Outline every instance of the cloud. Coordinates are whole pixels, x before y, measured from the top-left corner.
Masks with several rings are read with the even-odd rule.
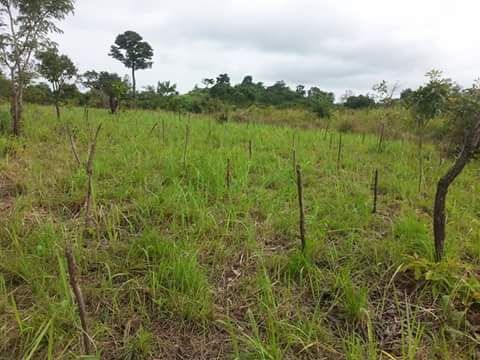
[[[56,38],[62,50],[72,57],[81,70],[94,69],[115,71],[121,74],[128,74],[128,70],[108,56],[109,48],[118,33],[128,30],[135,30],[151,43],[155,51],[154,69],[138,72],[138,84],[143,86],[167,79],[178,83],[180,90],[187,91],[204,79],[227,71],[234,81],[240,81],[245,74],[252,74],[257,81],[271,82],[283,80],[292,85],[301,83],[310,86],[317,85],[340,95],[346,88],[361,92],[369,91],[373,83],[383,79],[393,82],[398,81],[405,86],[417,86],[423,79],[422,75],[433,67],[444,69],[448,75],[467,85],[479,72],[480,51],[476,49],[477,38],[475,24],[480,5],[472,0],[455,3],[444,0],[413,0],[395,1],[366,0],[361,2],[353,0],[205,0],[201,1],[105,0],[84,0],[77,2],[76,13],[62,24],[64,34]]]

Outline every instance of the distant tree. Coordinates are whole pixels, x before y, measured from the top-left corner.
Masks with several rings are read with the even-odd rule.
[[[142,41],[143,39],[139,34],[133,31],[128,31],[118,35],[115,41],[115,44],[111,46],[110,56],[122,62],[127,68],[131,69],[133,93],[135,97],[136,89],[136,84],[135,71],[144,69],[151,68],[153,63],[151,60],[153,56],[153,50],[149,43]]]
[[[215,84],[215,80],[211,78],[204,78],[203,80],[202,78],[202,83],[204,84],[207,89],[213,85]]]
[[[342,96],[340,97],[340,101],[341,103],[345,103],[346,101],[349,97],[355,96],[354,92],[351,90],[346,90]]]
[[[286,107],[287,106],[293,105],[298,98],[298,94],[286,85],[285,81],[281,80],[276,82],[272,85],[266,88],[263,96],[262,102],[269,105],[280,106]]]
[[[42,83],[26,85],[23,96],[24,97],[24,101],[28,103],[32,103],[44,105],[51,104],[53,99],[52,91],[50,87],[47,83]]]
[[[382,82],[373,85],[372,89],[375,93],[377,95],[375,95],[379,103],[384,105],[385,107],[389,107],[393,105],[394,101],[393,102],[395,94],[398,89],[398,83],[392,84],[394,85],[390,85],[384,80],[380,81]]]
[[[329,102],[333,103],[335,101],[335,97],[333,93],[329,92],[323,91],[317,87],[311,87],[308,91],[308,98],[311,99],[315,99],[322,98]]]
[[[124,98],[128,90],[128,85],[126,81],[121,79],[119,75],[115,73],[111,73],[103,71],[99,73],[95,71],[88,71],[82,76],[84,85],[92,90],[100,91],[108,97],[109,108],[111,113],[114,114],[117,112],[121,99]]]
[[[343,103],[344,108],[355,109],[369,108],[374,106],[375,104],[375,100],[369,96],[360,94],[361,95],[356,96],[354,95],[347,97]]]
[[[176,89],[177,85],[169,81],[165,81],[163,82],[158,82],[157,85],[156,93],[161,96],[173,96],[178,95],[178,91]]]
[[[321,90],[317,87],[311,87],[308,92],[308,96],[307,98],[308,104],[310,108],[318,117],[323,118],[329,118],[331,115],[335,98],[334,94],[330,92],[326,92]]]
[[[37,67],[40,74],[42,76],[51,83],[54,102],[56,110],[57,119],[60,119],[60,104],[65,94],[64,93],[65,88],[69,81],[73,79],[77,74],[77,69],[69,57],[65,55],[60,55],[56,47],[51,47],[47,49],[39,52],[35,55],[40,62]]]
[[[232,88],[230,83],[230,79],[229,75],[225,73],[226,74],[221,74],[216,78],[216,82],[215,85],[210,88],[210,92],[211,96],[222,99],[222,100],[227,101],[230,97],[232,93]]]
[[[296,90],[297,95],[298,95],[303,98],[304,97],[306,96],[306,92],[305,87],[304,85],[297,85]]]
[[[10,109],[12,121],[13,135],[19,136],[21,131],[24,89],[31,79],[33,70],[32,58],[35,51],[49,44],[48,34],[61,32],[57,25],[58,21],[63,19],[74,10],[74,0],[0,0],[0,64],[6,67],[9,71],[11,83],[11,100]]]
[[[250,75],[246,75],[243,79],[241,83],[241,85],[246,86],[254,85],[253,84],[253,77]]]
[[[408,89],[404,89],[400,94],[400,98],[403,102],[405,104],[408,106],[411,100],[412,94],[413,94],[413,90],[410,88],[406,88]]]

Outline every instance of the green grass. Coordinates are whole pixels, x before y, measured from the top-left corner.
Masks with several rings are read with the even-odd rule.
[[[83,353],[79,314],[69,286],[64,246],[71,241],[79,268],[79,279],[86,301],[90,331],[97,357],[104,359],[203,358],[238,359],[428,359],[433,358],[474,359],[480,340],[477,333],[480,322],[480,248],[478,163],[472,163],[452,186],[448,201],[446,261],[434,264],[431,215],[436,180],[448,167],[432,145],[425,148],[425,184],[419,193],[417,146],[389,131],[383,151],[378,152],[377,135],[344,132],[340,169],[337,163],[339,133],[254,123],[217,123],[204,116],[181,117],[169,113],[129,111],[113,117],[103,110],[91,110],[88,122],[79,108],[64,109],[62,122],[56,121],[52,108],[26,106],[24,138],[0,137],[0,359],[74,359]],[[88,176],[75,162],[64,123],[70,122],[82,161],[87,159],[89,134],[102,122],[94,166],[94,230],[90,237],[84,237],[83,205]],[[298,234],[298,202],[291,148],[295,136],[296,158],[303,171],[307,250],[302,254]],[[377,129],[378,114],[361,113],[359,120],[349,113],[336,124],[366,120],[364,125],[354,122],[352,129]],[[378,214],[372,214],[372,177],[375,169],[379,170]],[[231,159],[232,181],[229,190],[226,185],[227,159]],[[249,158],[248,143],[253,143],[253,157]],[[185,129],[191,128],[185,149]]]

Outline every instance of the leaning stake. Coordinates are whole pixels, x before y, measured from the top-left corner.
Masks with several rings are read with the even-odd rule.
[[[72,245],[68,244],[65,250],[65,254],[67,261],[70,283],[72,289],[78,306],[79,314],[81,322],[83,339],[85,355],[90,355],[90,347],[91,339],[88,333],[88,329],[85,304],[82,291],[78,283],[77,276],[77,267],[72,251],[71,246]]]

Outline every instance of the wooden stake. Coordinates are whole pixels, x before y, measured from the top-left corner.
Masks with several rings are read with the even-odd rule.
[[[71,245],[67,244],[65,251],[65,256],[66,256],[69,275],[70,285],[72,289],[77,303],[82,329],[83,340],[84,348],[85,355],[90,355],[90,351],[91,339],[88,333],[88,328],[86,310],[85,302],[83,296],[81,289],[78,283],[77,274],[77,266],[72,252]]]
[[[340,170],[341,150],[342,152],[342,133],[340,133],[338,149],[337,162],[337,171]]]
[[[252,157],[252,140],[249,140],[249,148],[248,146],[249,152],[249,158],[251,161]]]
[[[378,169],[375,169],[374,175],[373,188],[373,207],[372,212],[374,215],[377,211],[377,207],[378,189]]]
[[[185,130],[185,139],[184,148],[183,159],[183,163],[184,173],[186,173],[187,159],[187,152],[189,136],[189,125],[187,122]]]
[[[151,135],[158,125],[158,122],[154,124],[149,133],[149,135]]]
[[[300,165],[296,165],[297,183],[298,198],[299,206],[299,227],[301,244],[301,248],[304,253],[306,247],[305,232],[305,218],[304,214],[303,195],[303,191],[302,174]]]
[[[227,190],[229,190],[231,185],[231,164],[230,159],[227,159],[226,177],[226,182]]]
[[[81,166],[81,162],[76,146],[74,138],[69,125],[67,122],[66,124],[67,134],[68,132],[71,147],[74,157],[78,166]]]
[[[292,159],[294,174],[296,171],[297,164],[296,157],[296,151],[294,148],[292,151]]]
[[[87,192],[85,200],[85,229],[87,234],[91,228],[91,221],[92,223],[91,215],[91,211],[92,195],[93,191],[92,187],[93,179],[92,181],[93,173],[93,162],[95,154],[98,135],[102,127],[102,124],[100,124],[97,129],[90,146],[88,159],[86,163],[86,172],[88,177],[87,188]]]

